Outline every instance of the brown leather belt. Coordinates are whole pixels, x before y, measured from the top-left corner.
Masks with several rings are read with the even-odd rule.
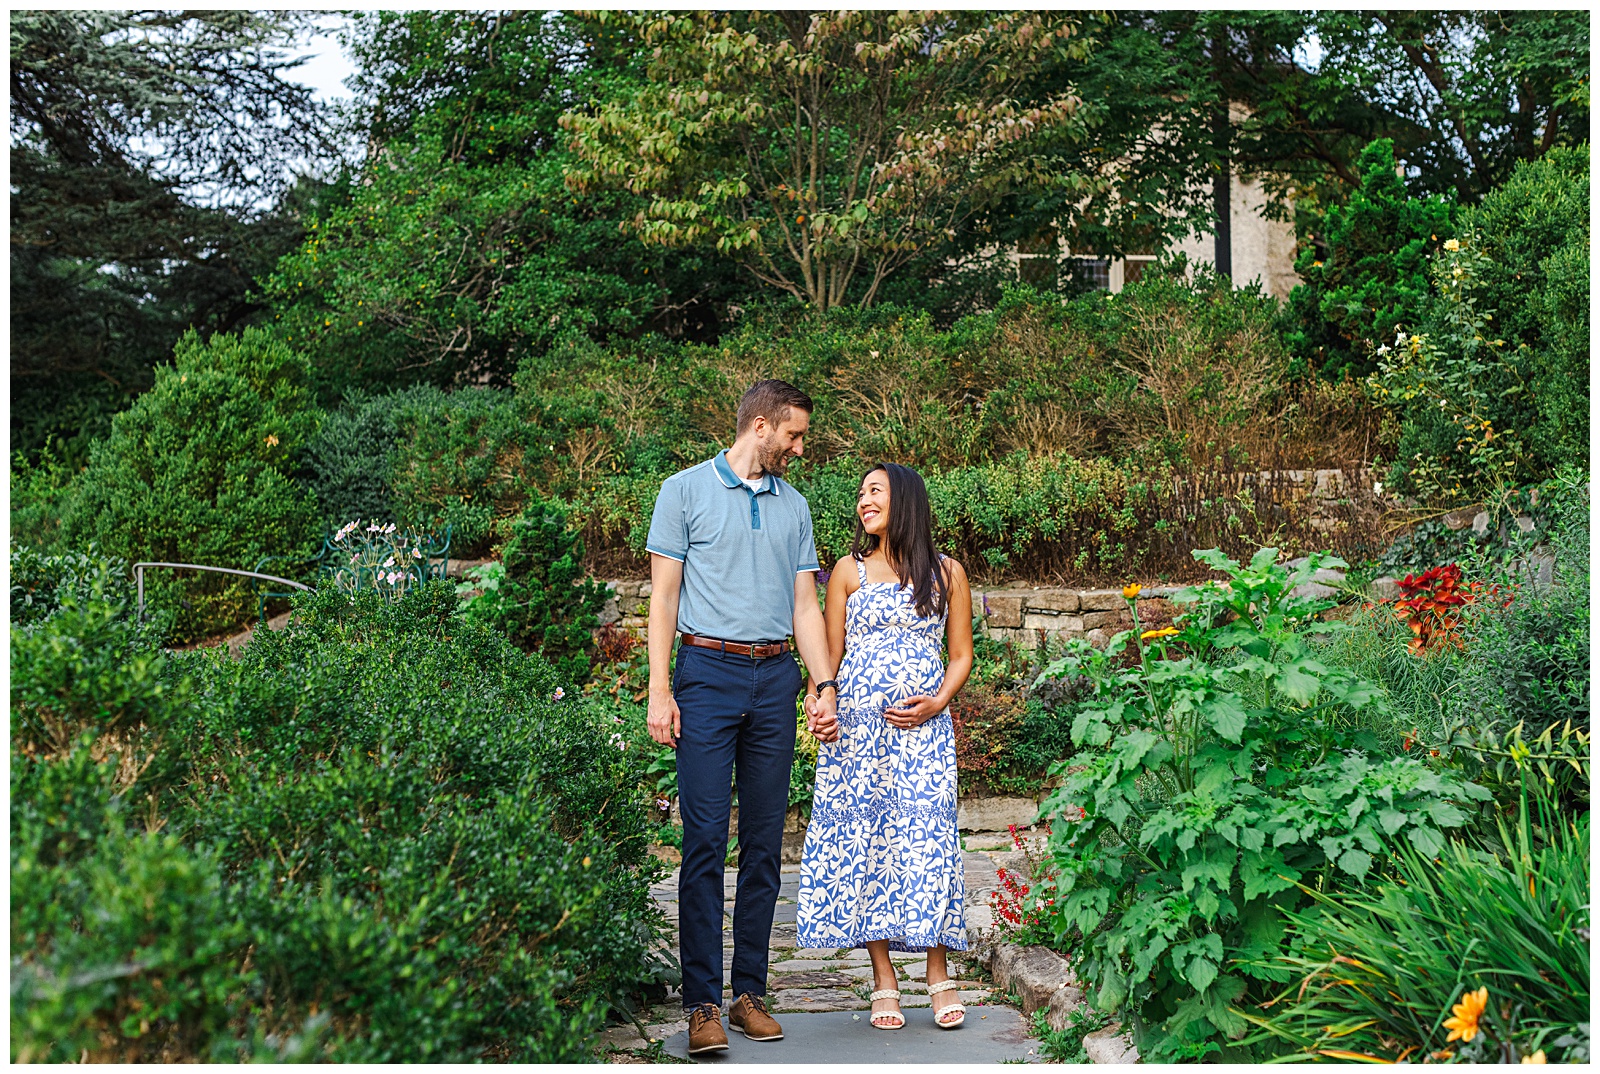
[[[681,644],[688,646],[717,650],[725,653],[757,659],[765,659],[783,654],[789,651],[789,643],[785,641],[762,644],[745,644],[698,636],[686,632],[681,634]]]

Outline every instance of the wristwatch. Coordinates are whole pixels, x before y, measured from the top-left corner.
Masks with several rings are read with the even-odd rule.
[[[837,697],[838,691],[838,684],[836,680],[831,679],[820,683],[815,687],[816,692],[820,697],[820,692],[824,689],[829,687],[833,688]]]

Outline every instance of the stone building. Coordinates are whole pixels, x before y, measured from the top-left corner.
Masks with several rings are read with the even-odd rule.
[[[1051,235],[1021,245],[1011,254],[1023,282],[1051,282],[1058,271],[1058,258],[1100,288],[1115,293],[1136,280],[1163,253],[1184,253],[1191,264],[1206,264],[1228,275],[1238,287],[1259,280],[1263,291],[1283,301],[1300,281],[1293,268],[1297,250],[1293,223],[1267,219],[1267,196],[1259,179],[1247,179],[1235,172],[1213,179],[1213,204],[1226,207],[1226,212],[1218,214],[1220,225],[1205,234],[1189,236],[1162,249],[1153,249],[1117,259],[1073,254],[1065,242]],[[1236,123],[1245,117],[1242,107],[1234,105],[1231,118]]]

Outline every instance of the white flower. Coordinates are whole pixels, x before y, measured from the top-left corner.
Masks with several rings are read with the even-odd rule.
[[[420,549],[414,548],[411,553],[412,557],[415,559],[422,559]]]
[[[1387,344],[1379,346],[1376,353],[1382,355],[1389,353],[1391,349]]]
[[[553,692],[552,699],[556,701],[560,701],[564,698],[565,694],[564,688],[559,687]]]
[[[1373,489],[1375,496],[1381,496],[1383,493],[1383,485],[1381,481],[1375,481]]]
[[[382,565],[383,567],[388,568],[394,566],[395,562],[395,558],[392,554]]]
[[[1406,335],[1402,330],[1397,333],[1394,346],[1404,346],[1406,339]]]

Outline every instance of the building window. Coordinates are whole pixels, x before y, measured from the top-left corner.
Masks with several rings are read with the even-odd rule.
[[[1143,256],[1137,257],[1130,256],[1124,263],[1123,285],[1127,286],[1139,282],[1147,268],[1155,263],[1156,258]]]
[[[1080,284],[1092,290],[1110,290],[1110,271],[1111,263],[1108,258],[1096,258],[1074,257],[1071,262],[1074,275]]]

